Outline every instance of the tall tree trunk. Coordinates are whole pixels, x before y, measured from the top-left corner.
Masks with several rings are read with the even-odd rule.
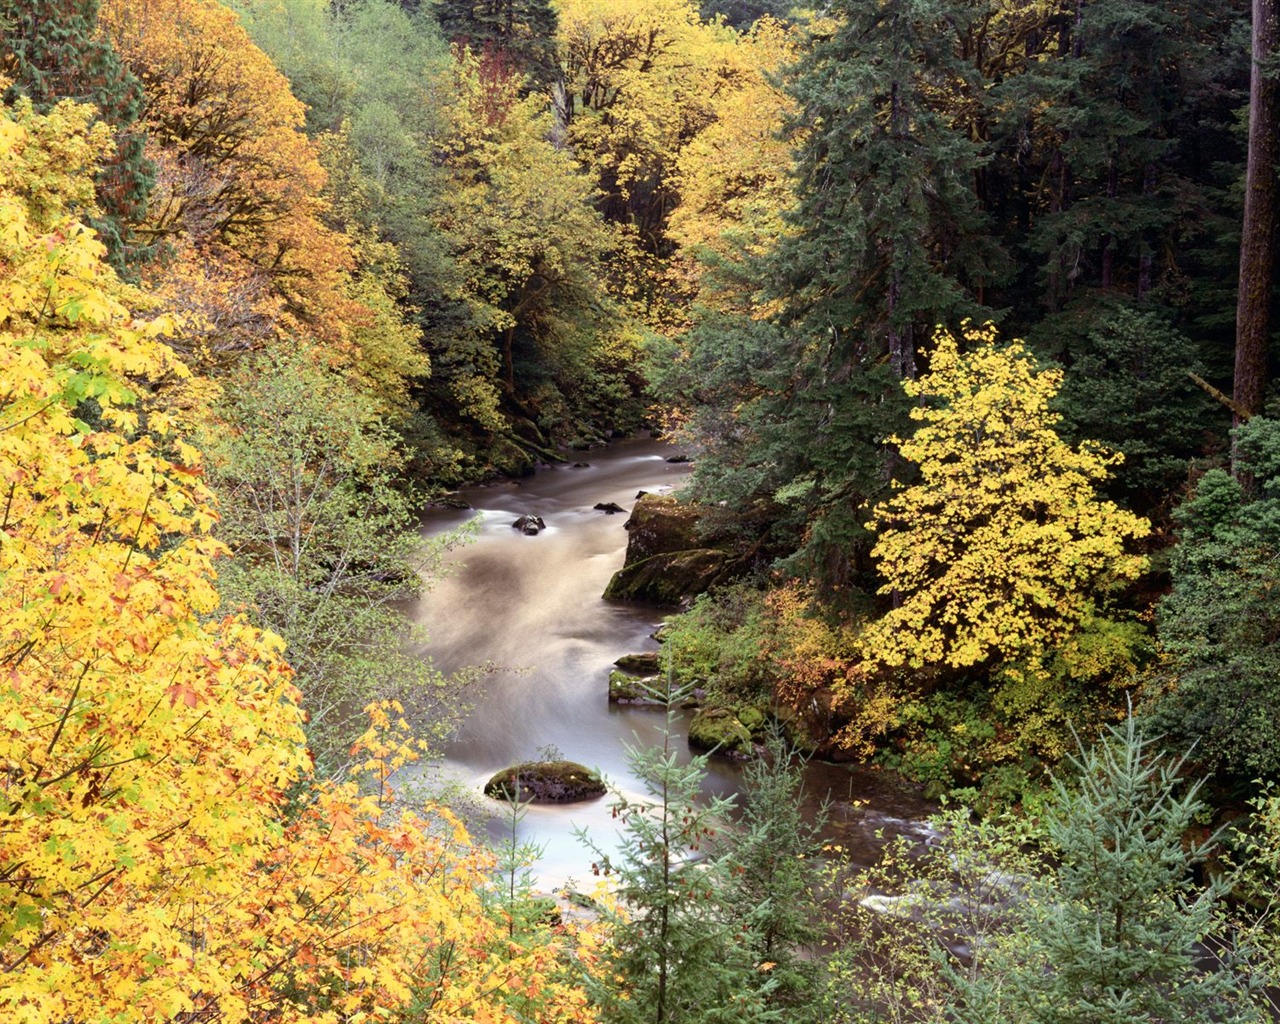
[[[1268,345],[1277,202],[1277,165],[1280,154],[1280,88],[1264,74],[1263,62],[1275,53],[1280,42],[1280,0],[1252,0],[1252,63],[1246,188],[1241,241],[1233,397],[1239,406],[1253,415],[1262,410],[1268,375]]]
[[[1144,299],[1153,286],[1154,242],[1150,231],[1144,231],[1141,246],[1137,287],[1137,298]],[[1156,164],[1149,161],[1144,165],[1142,191],[1143,199],[1150,200],[1154,196],[1156,181]]]

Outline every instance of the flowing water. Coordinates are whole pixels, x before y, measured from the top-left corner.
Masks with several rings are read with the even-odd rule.
[[[649,439],[629,439],[583,456],[586,466],[547,467],[522,480],[469,488],[460,494],[473,510],[434,510],[423,525],[429,536],[475,520],[476,538],[445,556],[449,571],[410,611],[429,633],[428,655],[445,673],[489,661],[503,668],[483,681],[473,710],[447,745],[440,771],[478,796],[485,781],[503,767],[551,753],[599,770],[610,784],[629,796],[644,794],[643,784],[629,769],[626,747],[661,742],[662,711],[609,704],[607,681],[612,664],[621,654],[657,649],[650,635],[664,614],[662,609],[604,601],[601,596],[612,574],[624,564],[626,515],[595,511],[594,504],[614,502],[629,511],[639,491],[667,492],[683,483],[689,466],[667,461],[674,449]],[[832,794],[834,835],[864,863],[874,855],[876,830],[919,831],[927,805],[873,771],[813,764],[808,769],[807,787],[813,797]],[[594,802],[530,807],[519,826],[520,838],[543,846],[543,854],[534,870],[543,888],[589,877],[592,856],[572,833],[585,827],[600,846],[611,847],[615,831],[607,797]],[[736,792],[742,766],[715,756],[703,789],[711,793]],[[524,514],[541,516],[547,529],[532,537],[511,527]],[[503,831],[503,807],[493,801],[493,834]],[[680,720],[676,748],[687,754]]]

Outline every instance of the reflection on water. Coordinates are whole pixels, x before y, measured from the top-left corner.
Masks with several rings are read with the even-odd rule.
[[[633,796],[644,790],[627,766],[626,745],[659,743],[663,714],[653,709],[612,706],[607,699],[607,678],[614,659],[625,653],[657,648],[650,635],[663,613],[660,609],[604,601],[601,596],[612,574],[622,566],[627,538],[624,513],[611,515],[592,509],[596,503],[615,502],[629,511],[639,490],[665,492],[681,485],[689,465],[666,462],[674,449],[650,439],[631,439],[583,456],[590,466],[546,468],[523,480],[467,489],[461,495],[476,511],[442,511],[430,513],[423,530],[430,535],[477,519],[476,540],[451,551],[444,560],[451,572],[409,610],[431,636],[427,653],[444,673],[492,660],[508,670],[487,679],[471,713],[446,748],[442,771],[477,794],[491,773],[554,748],[558,755],[598,769],[612,785]],[[615,830],[606,798],[588,804],[530,807],[520,827],[521,838],[544,845],[545,853],[535,870],[544,888],[588,876],[591,858],[572,834],[574,827],[586,827],[603,847]],[[845,797],[844,789],[856,786],[859,796],[876,785],[871,773],[854,783],[847,769],[810,766],[810,789]],[[736,791],[740,766],[715,758],[705,788],[722,793]],[[535,536],[526,536],[510,525],[524,513],[542,517],[547,529]],[[911,805],[892,812],[910,817],[920,812]]]

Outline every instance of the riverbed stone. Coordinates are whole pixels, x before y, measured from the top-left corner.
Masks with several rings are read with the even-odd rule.
[[[514,794],[519,800],[537,803],[555,803],[576,802],[595,799],[605,794],[607,788],[597,773],[579,763],[563,760],[527,762],[509,767],[495,774],[484,786],[484,795],[499,799],[509,800]]]
[[[626,671],[615,669],[609,673],[609,701],[616,703],[660,703],[656,694],[661,693],[661,680],[655,675],[640,677]]]
[[[600,502],[593,506],[594,510],[605,512],[607,514],[612,515],[626,512],[626,509],[614,502]]]
[[[535,535],[545,529],[545,522],[541,517],[534,515],[522,515],[517,520],[512,523],[512,527],[519,530],[526,535]]]
[[[752,740],[750,732],[729,708],[702,708],[695,713],[689,724],[688,739],[690,744],[699,748],[732,755],[746,755],[752,752]]]
[[[660,671],[658,651],[627,654],[620,657],[613,663],[619,668],[629,672],[638,673],[642,675],[655,675]]]

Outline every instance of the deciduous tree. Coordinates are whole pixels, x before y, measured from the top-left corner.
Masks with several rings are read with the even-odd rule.
[[[927,373],[902,385],[908,396],[921,401],[910,413],[919,425],[911,439],[894,439],[901,458],[918,469],[919,482],[903,487],[875,508],[869,527],[878,535],[872,554],[885,581],[879,593],[892,597],[895,605],[864,634],[867,658],[882,665],[945,665],[960,668],[1004,660],[1036,666],[1053,647],[1080,629],[1108,588],[1142,573],[1146,559],[1126,549],[1129,543],[1148,534],[1148,522],[1097,496],[1096,487],[1117,458],[1086,442],[1073,450],[1054,431],[1059,418],[1048,406],[1061,384],[1061,371],[1040,370],[1019,341],[997,347],[993,327],[966,330],[967,353],[946,330],[937,331]]]

